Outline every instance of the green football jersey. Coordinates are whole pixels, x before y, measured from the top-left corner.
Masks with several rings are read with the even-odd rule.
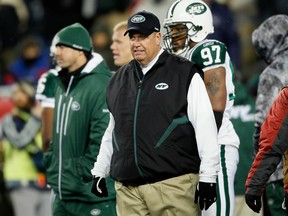
[[[191,61],[197,64],[204,72],[204,73],[208,70],[220,67],[224,67],[226,72],[226,86],[227,94],[225,112],[224,110],[222,125],[219,131],[218,136],[218,142],[221,144],[228,144],[236,146],[238,149],[239,145],[239,139],[237,135],[234,130],[233,126],[230,120],[230,116],[232,107],[234,103],[235,96],[234,75],[234,69],[225,45],[221,42],[216,40],[210,40],[208,39],[200,42],[192,48],[185,53],[185,57]]]
[[[42,107],[49,107],[54,108],[55,99],[55,91],[57,86],[58,80],[58,70],[56,69],[51,69],[42,75],[38,81],[36,93],[36,100],[40,101]]]

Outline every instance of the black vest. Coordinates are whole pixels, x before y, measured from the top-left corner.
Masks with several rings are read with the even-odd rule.
[[[181,175],[188,173],[199,173],[200,161],[197,148],[194,130],[187,116],[187,94],[191,79],[197,71],[203,76],[203,72],[192,63],[187,60],[165,52],[163,52],[156,63],[140,81],[138,72],[143,73],[135,59],[128,64],[119,69],[109,82],[107,93],[107,101],[109,109],[113,116],[115,121],[115,127],[113,133],[113,153],[110,174],[116,180],[126,184],[137,185],[154,182]]]

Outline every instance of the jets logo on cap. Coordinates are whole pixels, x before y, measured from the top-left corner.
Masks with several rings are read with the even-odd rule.
[[[132,23],[141,23],[145,21],[146,20],[144,16],[140,15],[136,15],[132,17],[131,20]]]
[[[186,12],[192,15],[192,14],[197,15],[203,14],[207,9],[205,5],[201,3],[194,3],[190,4],[186,9]]]

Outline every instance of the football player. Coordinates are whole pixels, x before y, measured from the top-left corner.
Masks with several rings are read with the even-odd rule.
[[[52,69],[48,70],[46,73],[42,74],[38,81],[36,93],[36,100],[39,101],[42,109],[41,117],[42,125],[42,132],[43,150],[46,151],[52,138],[52,128],[53,122],[54,108],[55,98],[54,100],[55,90],[57,85],[58,79],[58,72],[60,68],[58,67],[57,66],[55,56],[56,47],[55,44],[55,38],[54,38],[50,47],[50,58],[51,56]]]
[[[233,68],[226,46],[221,42],[216,40],[206,39],[207,35],[214,32],[212,13],[206,3],[200,0],[178,0],[173,3],[168,10],[166,18],[163,25],[167,32],[163,38],[164,45],[169,52],[180,55],[196,63],[204,72],[204,79],[206,87],[212,106],[218,129],[218,138],[220,161],[220,172],[218,173],[217,196],[217,200],[207,211],[203,211],[201,215],[233,215],[235,198],[234,189],[234,179],[239,159],[238,149],[240,141],[229,118],[234,101],[235,96],[233,80],[234,72]]]

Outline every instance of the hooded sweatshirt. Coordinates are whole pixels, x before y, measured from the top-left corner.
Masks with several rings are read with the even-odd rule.
[[[259,145],[260,128],[272,105],[282,88],[288,84],[288,36],[287,32],[288,26],[288,16],[284,15],[275,15],[264,21],[252,34],[252,42],[260,57],[268,64],[261,74],[260,74],[255,107],[255,121],[254,144],[255,154],[258,152]],[[276,181],[283,179],[282,169],[284,164],[281,162],[275,172],[270,178],[268,182]]]
[[[59,80],[55,94],[55,110],[53,124],[53,137],[52,142],[49,147],[49,151],[44,154],[44,162],[47,172],[47,181],[55,193],[60,199],[67,200],[77,200],[89,202],[98,202],[115,198],[115,193],[113,183],[111,179],[107,178],[107,185],[110,195],[106,198],[99,198],[91,193],[92,176],[90,172],[99,150],[102,137],[109,121],[109,116],[106,104],[106,86],[111,75],[109,70],[102,57],[98,54],[94,53],[93,58],[89,60],[82,70],[68,77],[68,82],[60,78],[60,74],[65,71],[59,71]]]

